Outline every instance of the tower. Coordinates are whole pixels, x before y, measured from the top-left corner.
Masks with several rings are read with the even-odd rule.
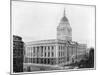
[[[57,39],[62,40],[71,41],[72,39],[72,30],[70,26],[69,22],[66,16],[66,12],[64,8],[64,10],[63,17],[62,17],[58,26],[57,27]]]

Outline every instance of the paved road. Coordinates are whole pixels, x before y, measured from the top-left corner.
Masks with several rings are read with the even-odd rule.
[[[70,66],[63,66],[65,67],[61,66],[51,65],[45,65],[41,64],[43,65],[39,64],[32,64],[30,69],[32,70],[30,71],[40,71],[53,70],[63,70],[74,69],[74,67]]]

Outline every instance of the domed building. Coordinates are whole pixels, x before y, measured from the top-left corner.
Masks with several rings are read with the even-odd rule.
[[[34,65],[37,66],[35,65],[40,66],[42,66],[43,69],[43,66],[58,67],[59,69],[59,67],[64,65],[67,64],[74,63],[72,62],[78,61],[81,59],[77,57],[79,57],[85,54],[87,46],[85,45],[87,44],[80,44],[76,42],[72,41],[72,29],[69,22],[68,17],[67,19],[65,12],[66,14],[65,8],[64,10],[63,17],[62,17],[58,26],[57,27],[57,36],[56,38],[58,39],[42,40],[29,42],[25,43],[25,48],[24,63],[24,71],[34,71]],[[45,69],[49,69],[48,67]]]
[[[72,41],[72,30],[70,26],[70,24],[65,14],[65,10],[64,9],[64,13],[62,18],[61,19],[59,26],[57,28],[57,39],[60,40]]]

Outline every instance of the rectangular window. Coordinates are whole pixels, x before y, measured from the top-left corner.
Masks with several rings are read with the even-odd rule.
[[[43,54],[43,46],[41,46],[41,51]]]
[[[46,51],[46,46],[45,49]]]
[[[33,53],[35,53],[35,49],[34,48]]]
[[[54,54],[52,51],[52,56],[53,58]]]
[[[48,50],[50,50],[50,47],[48,45]]]
[[[41,58],[43,55],[43,51],[41,51]]]
[[[62,56],[62,50],[61,52],[61,58]]]
[[[60,47],[59,45],[59,49],[60,51]]]
[[[59,53],[59,58],[60,56],[60,51]]]
[[[61,51],[63,49],[61,45]]]
[[[46,51],[45,53],[45,58],[46,56]]]
[[[50,52],[48,52],[48,57],[50,57]]]
[[[52,51],[54,49],[53,45],[52,47]]]

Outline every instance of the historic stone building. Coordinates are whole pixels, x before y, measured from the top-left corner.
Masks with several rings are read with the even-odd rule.
[[[24,46],[24,42],[23,42],[21,37],[19,36],[13,35],[13,72],[23,72],[23,56]]]
[[[72,30],[69,22],[65,14],[65,10],[64,9],[64,13],[62,18],[61,19],[60,23],[57,28],[57,39],[44,40],[36,41],[29,42],[25,44],[25,48],[24,63],[24,68],[26,68],[30,69],[29,66],[31,67],[32,65],[37,64],[56,66],[60,66],[66,64],[67,64],[80,60],[80,58],[79,57],[85,54],[86,50],[86,44],[80,44],[76,42],[72,41]]]

